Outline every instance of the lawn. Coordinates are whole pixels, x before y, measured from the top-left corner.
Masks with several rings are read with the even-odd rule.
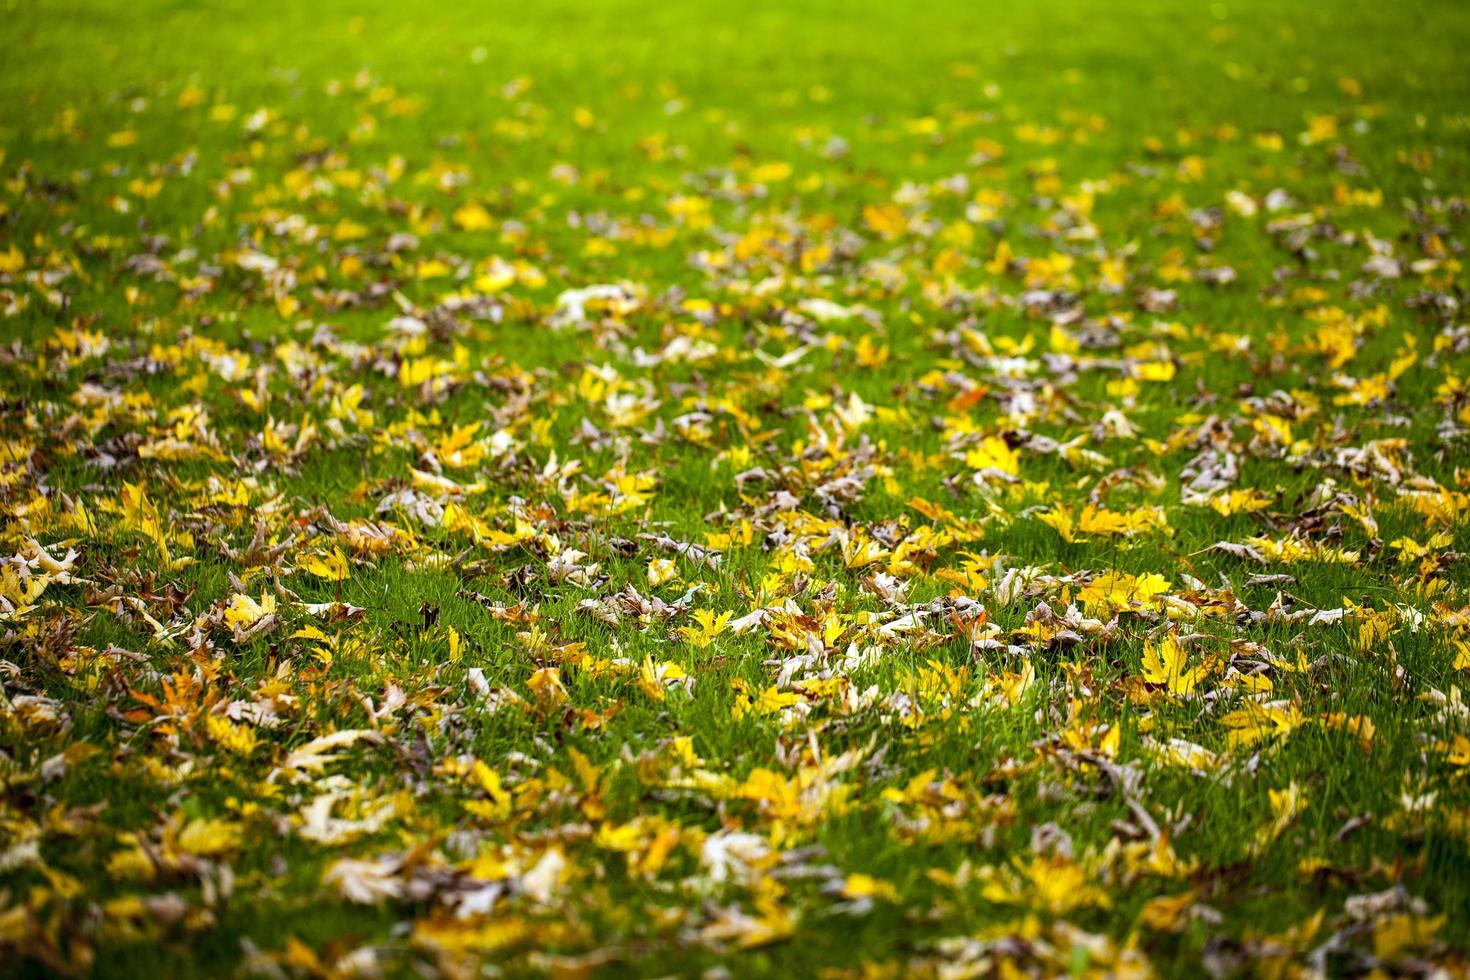
[[[0,974],[20,975],[344,977],[450,975],[656,976],[1463,975],[1470,967],[1470,336],[1463,305],[1470,163],[1470,5],[1451,3],[1077,2],[411,3],[9,0],[0,30]]]

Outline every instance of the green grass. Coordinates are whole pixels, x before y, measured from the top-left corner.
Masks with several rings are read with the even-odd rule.
[[[885,3],[717,4],[15,3],[0,17],[0,553],[0,773],[0,962],[13,974],[439,973],[843,976],[988,972],[1222,974],[1463,970],[1470,931],[1470,726],[1464,707],[1470,341],[1462,324],[1470,9],[1453,3]],[[1264,507],[1227,515],[1184,501],[1190,460],[1213,444]],[[1061,535],[1037,516],[1087,506],[1164,515],[1165,529]],[[557,329],[564,291],[615,282],[640,291],[636,302]],[[1163,576],[1169,601],[1093,606],[1087,587],[1110,574]],[[1256,563],[1211,546],[1263,537],[1304,542],[1316,555]],[[1015,452],[1015,482],[979,479],[967,452],[994,436]],[[1172,631],[1199,674],[1171,691],[1150,665]],[[315,738],[370,729],[317,770],[287,760]],[[278,606],[256,635],[234,635],[225,612],[242,595]],[[1072,647],[1024,630],[1043,602],[1086,635]],[[765,607],[767,621],[698,643],[697,611],[739,619]],[[435,468],[474,492],[418,498],[428,516],[401,493]],[[366,897],[339,884],[352,860],[392,859]],[[306,808],[325,797],[354,832],[313,837]],[[627,586],[681,607],[643,621],[616,597]],[[472,423],[484,457],[456,467],[443,442]],[[762,845],[725,869],[710,856],[720,833]],[[1253,705],[1291,721],[1255,740],[1237,723]],[[961,628],[980,603],[1000,645],[973,647]],[[1173,737],[1212,757],[1206,768],[1178,764],[1155,747]],[[714,546],[717,568],[641,535]],[[306,570],[340,549],[351,565],[341,583]],[[609,498],[628,474],[651,477],[626,508]],[[32,540],[57,559],[76,549],[70,579],[44,567]],[[397,529],[382,549],[357,534],[372,520]],[[844,541],[881,552],[869,567],[844,560]],[[885,599],[873,571],[890,572],[907,593]],[[651,586],[649,562],[666,557],[677,576]],[[1364,266],[1377,253],[1401,263],[1397,278]],[[1073,439],[1101,459],[1048,452]],[[812,299],[854,308],[824,321]],[[138,484],[158,516],[125,503]],[[1241,679],[1264,663],[1269,693]],[[919,611],[924,629],[883,630]]]

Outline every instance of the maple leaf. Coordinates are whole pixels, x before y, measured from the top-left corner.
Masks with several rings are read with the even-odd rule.
[[[351,573],[349,560],[337,546],[331,552],[323,555],[309,554],[300,560],[300,567],[309,574],[333,582],[340,582],[349,578]]]
[[[267,617],[272,616],[277,612],[278,604],[275,596],[263,591],[258,601],[244,593],[234,593],[224,611],[224,621],[233,628],[248,629],[255,626]]]
[[[1145,643],[1143,655],[1143,677],[1148,683],[1164,687],[1169,694],[1180,697],[1191,695],[1200,681],[1209,675],[1209,667],[1205,664],[1197,664],[1186,669],[1186,656],[1173,632],[1165,633],[1158,645],[1150,641]]]
[[[994,471],[1004,475],[1014,476],[1019,473],[1020,456],[1002,439],[995,436],[988,436],[965,453],[965,465],[982,472]]]
[[[691,643],[701,649],[708,647],[716,638],[728,629],[732,614],[729,610],[717,614],[707,609],[697,609],[692,614],[696,622],[695,626],[681,626],[678,631]]]

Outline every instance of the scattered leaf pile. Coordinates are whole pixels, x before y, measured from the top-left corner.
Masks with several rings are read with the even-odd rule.
[[[1292,127],[1148,118],[1150,136],[1094,155],[1116,121],[1086,104],[1020,109],[993,80],[961,61],[969,99],[913,111],[888,105],[793,129],[781,116],[704,144],[731,117],[664,82],[621,94],[658,107],[648,128],[627,129],[516,76],[483,94],[480,123],[410,143],[432,97],[370,71],[310,79],[351,123],[326,127],[289,97],[256,106],[211,83],[177,79],[40,122],[0,162],[0,958],[52,972],[110,971],[163,948],[184,968],[323,977],[409,973],[773,970],[876,976],[1463,971],[1470,924],[1470,535],[1470,328],[1464,315],[1466,117],[1440,141],[1351,77],[1319,89]],[[515,145],[551,147],[558,160],[511,168]]]

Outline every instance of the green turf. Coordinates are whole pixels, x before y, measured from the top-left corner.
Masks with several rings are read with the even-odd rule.
[[[10,3],[0,24],[0,845],[0,972],[118,975],[825,975],[1461,973],[1470,936],[1470,720],[1459,687],[1469,669],[1470,339],[1461,305],[1470,135],[1470,7],[1452,3],[705,3]],[[1193,502],[1182,489],[1211,446],[1239,467]],[[601,283],[628,290],[569,319],[567,293]],[[1133,525],[1059,533],[1093,504]],[[764,608],[765,620],[703,638],[700,614],[738,621]],[[298,753],[335,732],[352,733],[315,767]],[[676,608],[639,619],[624,587]],[[660,545],[656,536],[712,548],[713,562]],[[1224,506],[1229,490],[1258,491],[1253,509]],[[1181,669],[1154,663],[1179,638]]]

